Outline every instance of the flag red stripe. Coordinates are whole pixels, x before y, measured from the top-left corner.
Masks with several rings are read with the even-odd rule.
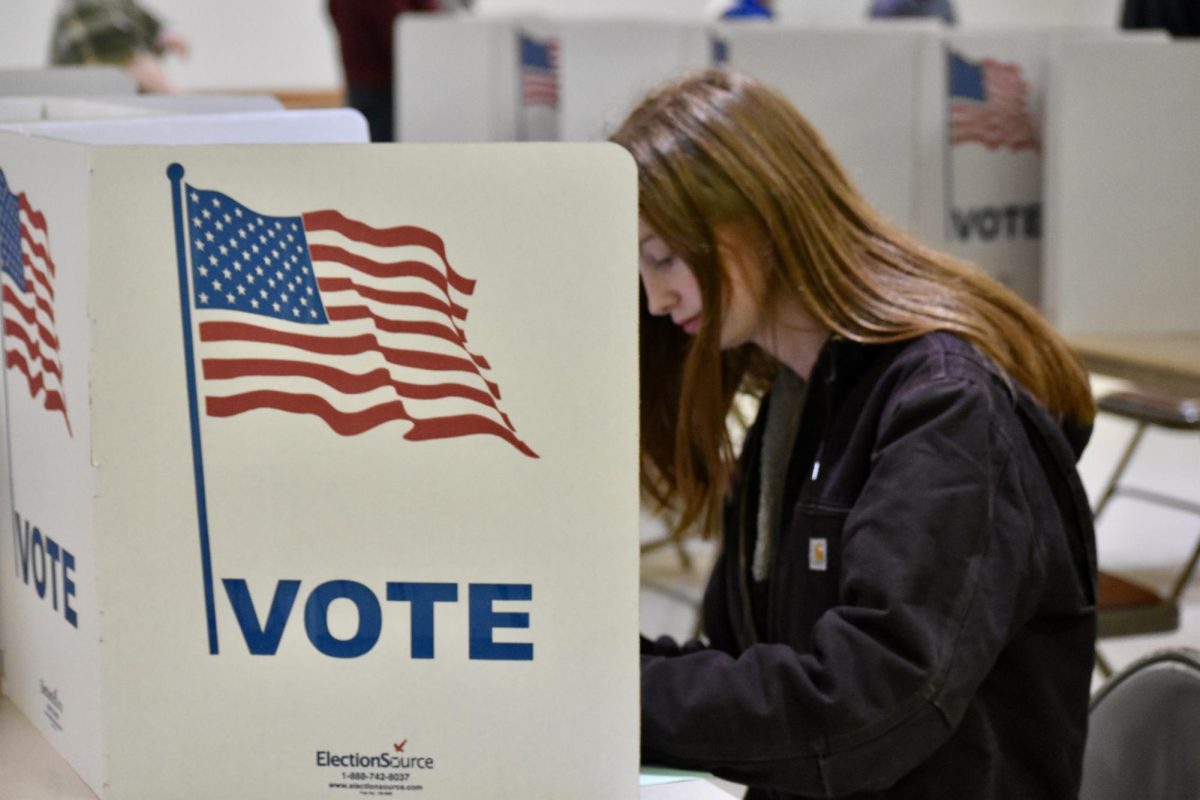
[[[14,321],[6,319],[3,327],[5,336],[12,336],[21,341],[25,344],[31,358],[41,364],[44,371],[54,375],[61,383],[62,379],[61,368],[48,354],[43,352],[40,342],[31,340],[25,329]]]
[[[268,390],[262,390],[226,397],[206,397],[206,409],[209,416],[228,417],[256,409],[274,409],[293,413],[314,415],[321,419],[334,431],[345,436],[356,435],[388,422],[398,420],[412,421],[401,401],[394,401],[357,412],[349,413],[340,412],[324,399],[315,395],[300,395]]]
[[[1015,150],[1040,150],[1039,138],[1032,119],[1022,111],[1017,113],[1000,111],[986,107],[977,107],[965,104],[960,106],[957,102],[951,106],[950,140],[953,145],[969,142],[977,142],[993,150],[1005,147]]]
[[[38,308],[42,310],[53,324],[55,320],[53,308],[45,298],[39,296],[35,296],[35,302]]]
[[[465,347],[465,338],[461,332],[436,322],[397,320],[380,317],[365,306],[340,306],[325,308],[329,319],[335,321],[344,321],[356,319],[371,319],[376,328],[389,333],[427,335],[443,339],[460,346],[469,358],[482,369],[490,369],[490,364],[486,358],[475,354]]]
[[[442,259],[450,285],[459,293],[470,295],[474,291],[475,281],[462,277],[449,264],[442,239],[431,231],[415,226],[400,226],[383,229],[378,229],[356,220],[351,220],[335,210],[322,210],[302,214],[305,231],[334,231],[355,240],[382,247],[411,246],[422,246],[434,251]]]
[[[25,266],[29,268],[33,277],[45,290],[51,300],[54,298],[55,293],[49,277],[31,258],[29,254],[22,252],[22,259]],[[44,248],[34,243],[23,235],[23,239],[30,244],[31,248],[38,257],[48,264],[50,275],[54,275],[54,266]]]
[[[24,290],[13,284],[3,286],[2,301],[4,308],[3,334],[23,343],[26,351],[6,348],[7,364],[25,375],[32,397],[44,395],[43,406],[46,410],[61,412],[69,435],[73,434],[66,407],[61,364],[58,350],[60,343],[54,329],[55,313],[52,305],[55,295],[53,279],[56,274],[56,266],[48,250],[48,226],[44,214],[31,205],[24,192],[17,194]],[[38,232],[40,241],[34,239],[34,231]],[[39,320],[38,310],[45,316]]]
[[[30,204],[24,192],[21,192],[18,196],[19,209],[25,212],[27,216],[36,228],[44,234],[48,233],[47,224],[44,215]]]
[[[14,309],[25,321],[29,325],[37,329],[41,342],[51,349],[57,351],[58,343],[56,336],[39,321],[33,309],[25,305],[7,284],[3,289],[3,300],[9,307]]]
[[[418,292],[391,292],[360,285],[347,278],[317,278],[317,286],[323,291],[340,291],[351,290],[368,299],[392,305],[404,305],[425,308],[443,313],[449,317],[465,320],[467,315],[467,309],[457,304],[448,304],[430,295]]]
[[[527,456],[533,458],[539,458],[538,454],[511,432],[489,419],[474,415],[460,415],[418,420],[414,420],[414,428],[405,434],[405,439],[417,441],[457,437],[481,434],[495,435],[503,439]]]
[[[1011,141],[1002,139],[988,138],[973,136],[960,136],[952,138],[952,145],[974,142],[982,145],[990,150],[997,150],[1003,148],[1007,148],[1015,151],[1026,150],[1026,149],[1036,151],[1041,148],[1038,142],[1029,140]]]
[[[250,341],[282,345],[325,355],[355,355],[365,353],[379,353],[388,362],[400,366],[437,371],[463,371],[478,374],[475,365],[468,360],[454,356],[411,350],[402,350],[383,347],[373,334],[365,334],[349,337],[315,336],[283,332],[244,323],[226,322],[205,322],[200,325],[200,339],[206,342],[231,341]],[[499,386],[484,380],[494,398],[500,399]]]
[[[439,270],[427,263],[419,261],[378,262],[336,246],[320,244],[311,244],[309,248],[311,256],[315,261],[333,261],[357,270],[373,277],[382,278],[415,277],[431,282],[445,293],[448,289],[448,282],[445,275]]]
[[[18,351],[9,349],[6,353],[6,362],[9,368],[15,368],[26,377],[31,397],[36,399],[40,392],[44,393],[43,408],[50,411],[57,411],[61,412],[66,423],[69,435],[73,435],[69,419],[62,394],[57,390],[47,388],[42,372],[33,375],[24,356]]]
[[[389,333],[411,333],[436,337],[461,346],[464,339],[462,333],[442,323],[432,322],[394,320],[380,317],[365,306],[337,306],[325,308],[330,320],[339,321],[358,319],[372,319],[377,327]]]
[[[36,398],[38,394],[44,391],[48,397],[52,395],[59,399],[53,401],[60,405],[52,410],[61,410],[61,396],[57,389],[52,389],[47,386],[44,377],[45,373],[41,371],[34,372],[21,352],[17,350],[8,350],[6,353],[7,363],[10,368],[15,368],[26,377],[29,387],[31,396]]]
[[[404,435],[406,439],[416,441],[480,434],[492,434],[504,439],[525,455],[536,458],[537,454],[505,428],[488,419],[472,415],[466,415],[429,419],[415,419],[409,415],[400,401],[394,401],[353,413],[340,412],[324,399],[314,395],[296,395],[266,390],[225,397],[209,397],[206,401],[206,409],[209,416],[228,417],[259,408],[268,408],[292,413],[311,414],[321,419],[335,432],[345,436],[356,435],[394,420],[412,421],[414,427]]]
[[[18,196],[19,209],[25,212],[36,228],[37,228],[45,234],[48,230],[44,215],[30,204],[25,193],[21,192]]]
[[[433,400],[457,397],[486,405],[496,410],[511,429],[515,429],[489,394],[469,386],[455,383],[444,383],[428,385],[394,381],[386,369],[381,368],[362,374],[349,373],[327,365],[296,361],[257,359],[205,359],[202,364],[203,374],[207,380],[221,380],[245,377],[267,376],[308,378],[319,381],[344,394],[362,394],[376,389],[392,388],[400,397],[419,400]]]

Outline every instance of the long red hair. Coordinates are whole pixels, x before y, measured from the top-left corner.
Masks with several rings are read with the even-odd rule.
[[[642,218],[697,275],[705,313],[699,334],[692,340],[666,319],[649,315],[643,291],[641,305],[641,377],[642,487],[648,496],[677,511],[677,529],[715,529],[735,456],[727,424],[735,393],[743,389],[761,390],[778,366],[752,345],[721,352],[717,337],[730,267],[718,232],[734,225],[757,232],[765,288],[762,314],[772,314],[771,299],[791,293],[815,321],[849,340],[880,344],[906,340],[934,331],[951,331],[973,344],[1035,395],[1052,414],[1087,425],[1096,413],[1085,370],[1053,329],[1021,298],[973,266],[922,245],[884,219],[864,201],[817,132],[787,99],[754,78],[728,71],[709,70],[674,81],[649,95],[633,110],[611,139],[632,153],[639,170],[639,210]]]

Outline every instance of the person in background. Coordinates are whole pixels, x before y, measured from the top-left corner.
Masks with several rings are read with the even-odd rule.
[[[706,13],[707,17],[725,20],[748,19],[770,20],[774,18],[773,0],[713,0],[708,6]]]
[[[1166,31],[1174,37],[1200,37],[1200,3],[1195,0],[1124,0],[1120,24],[1123,29],[1153,29]]]
[[[395,141],[394,120],[394,21],[401,13],[438,11],[438,0],[329,0],[328,8],[338,36],[347,90],[347,105],[358,110],[367,118],[372,142]]]
[[[949,25],[955,24],[956,20],[951,0],[872,0],[869,15],[874,18],[903,17],[936,17],[940,18]]]
[[[51,64],[58,65],[112,64],[123,67],[135,78],[141,91],[150,92],[177,93],[179,89],[168,76],[163,65],[163,56],[171,51],[185,56],[188,52],[188,42],[180,34],[164,26],[158,18],[132,0],[62,0],[56,13],[51,44]]]
[[[641,751],[644,763],[703,770],[749,786],[748,800],[831,797],[883,800],[943,798],[1074,799],[1080,785],[1095,637],[1096,555],[1090,508],[1075,467],[1096,413],[1086,373],[1055,331],[1015,294],[969,265],[923,246],[886,221],[863,200],[817,132],[780,93],[745,75],[712,69],[668,84],[641,102],[612,137],[637,163],[639,186],[642,488],[678,518],[677,528],[720,532],[722,545],[703,601],[701,640],[641,639]],[[760,395],[759,411],[736,459],[727,420],[738,392]]]

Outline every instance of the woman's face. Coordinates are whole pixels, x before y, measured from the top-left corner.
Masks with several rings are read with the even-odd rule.
[[[639,221],[639,271],[647,298],[650,313],[657,316],[668,316],[689,335],[695,335],[700,330],[703,308],[700,286],[690,266],[674,253],[662,239],[643,221]],[[761,323],[757,293],[752,290],[749,277],[754,267],[731,257],[735,248],[728,251],[722,241],[722,262],[734,264],[726,273],[728,287],[727,302],[722,314],[719,341],[721,349],[733,348],[758,339]]]

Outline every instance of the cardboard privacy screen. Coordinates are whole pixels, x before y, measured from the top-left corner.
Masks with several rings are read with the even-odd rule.
[[[622,798],[637,792],[636,206],[633,164],[610,145],[98,147],[0,133],[0,235],[13,513],[12,541],[0,546],[5,690],[102,798],[345,798],[362,796]]]

